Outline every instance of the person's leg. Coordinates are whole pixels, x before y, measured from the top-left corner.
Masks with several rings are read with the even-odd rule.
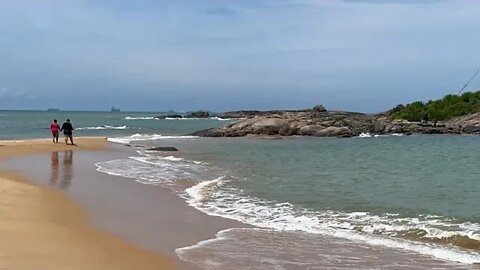
[[[68,146],[68,141],[69,135],[67,134],[65,134],[65,142]]]
[[[58,131],[55,135],[55,142],[58,143],[59,136]]]
[[[73,139],[73,135],[69,135],[70,141],[73,146],[74,144]]]

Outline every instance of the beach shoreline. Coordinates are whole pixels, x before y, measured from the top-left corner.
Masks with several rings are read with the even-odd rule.
[[[169,256],[163,256],[140,248],[120,238],[93,228],[87,223],[87,212],[76,204],[64,193],[55,189],[33,184],[30,177],[26,177],[17,171],[0,170],[0,232],[2,239],[0,246],[0,268],[15,269],[175,269],[175,260]],[[21,140],[22,141],[6,140],[0,141],[0,160],[3,162],[12,158],[61,151],[77,152],[103,150],[107,145],[106,138],[96,137],[76,138],[77,146],[66,145],[62,143],[55,144],[49,139]]]
[[[59,194],[71,204],[80,209],[83,217],[82,221],[87,228],[140,248],[141,252],[160,258],[169,267],[160,269],[174,269],[191,270],[200,268],[182,260],[177,256],[176,249],[190,246],[202,241],[214,238],[218,232],[226,229],[252,227],[245,224],[225,218],[210,216],[190,206],[174,192],[164,187],[140,184],[127,178],[107,174],[97,171],[96,164],[114,159],[124,159],[136,154],[136,148],[109,142],[105,138],[95,137],[78,139],[78,147],[62,144],[54,144],[50,141],[41,139],[16,141],[0,141],[1,161],[0,171],[9,179],[14,175],[18,175],[25,184],[47,192],[44,196],[48,198],[54,194]],[[133,269],[150,269],[147,267],[133,267]],[[14,180],[1,180],[0,185],[4,182]]]

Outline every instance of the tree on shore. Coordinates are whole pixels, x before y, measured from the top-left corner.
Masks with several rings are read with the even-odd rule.
[[[454,95],[450,94],[441,99],[435,100],[431,100],[427,102],[418,101],[405,105],[398,105],[390,111],[390,118],[395,119],[404,119],[410,121],[436,121],[447,120],[456,117],[478,112],[480,112],[480,91],[475,92],[466,92],[461,95]]]

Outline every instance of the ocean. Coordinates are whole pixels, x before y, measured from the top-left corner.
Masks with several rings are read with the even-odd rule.
[[[120,176],[126,180],[171,190],[193,207],[207,214],[236,220],[253,226],[253,228],[233,228],[219,232],[216,237],[175,251],[179,257],[204,269],[247,269],[480,269],[480,253],[480,136],[419,135],[407,136],[370,136],[351,138],[325,138],[293,137],[280,139],[224,138],[203,138],[187,135],[194,131],[222,125],[229,122],[217,119],[159,120],[152,118],[162,113],[94,112],[22,112],[0,111],[0,139],[13,139],[49,137],[48,123],[55,117],[61,122],[68,117],[76,128],[74,136],[106,136],[112,143],[129,144],[137,153],[127,158],[96,163],[99,172]],[[158,152],[146,150],[154,146],[175,146],[180,152]]]

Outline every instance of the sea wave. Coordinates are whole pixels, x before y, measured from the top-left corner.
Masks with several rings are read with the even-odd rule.
[[[104,126],[86,127],[81,127],[75,129],[77,130],[117,130],[128,129],[128,127],[126,126],[114,126],[104,125]]]
[[[413,218],[394,218],[395,215],[374,215],[367,212],[357,212],[317,211],[309,209],[304,209],[286,202],[277,202],[264,200],[246,195],[241,190],[225,185],[228,181],[224,177],[204,182],[185,190],[189,196],[187,200],[188,204],[210,215],[228,218],[263,228],[273,229],[281,231],[301,231],[309,233],[315,233],[339,237],[354,241],[358,241],[374,245],[405,249],[436,257],[440,259],[470,264],[480,263],[480,253],[461,249],[455,247],[436,245],[434,240],[439,240],[453,235],[467,238],[471,241],[478,241],[480,234],[480,225],[471,223],[456,223],[450,219],[425,215]],[[414,239],[402,237],[402,233],[417,229],[425,230],[425,234]],[[459,246],[460,242],[455,242],[455,246]],[[417,241],[415,240],[430,240],[434,241]]]
[[[200,162],[193,160],[186,160],[182,158],[178,158],[173,156],[160,156],[150,155],[142,150],[136,152],[141,156],[133,156],[126,159],[120,159],[96,163],[97,171],[109,174],[133,179],[139,183],[157,185],[168,187],[179,181],[185,181],[190,182],[189,187],[193,184],[208,171],[208,175],[220,175],[214,170],[208,170],[204,162]],[[184,188],[179,191],[184,194]]]
[[[345,212],[329,210],[316,210],[304,208],[287,202],[272,201],[250,196],[243,190],[234,187],[231,183],[242,180],[233,175],[218,168],[196,163],[187,159],[170,156],[159,157],[153,156],[136,156],[130,158],[97,163],[97,170],[106,173],[135,179],[139,183],[165,186],[178,191],[178,195],[186,200],[189,205],[209,215],[218,216],[235,220],[262,228],[288,232],[301,232],[332,236],[375,246],[381,246],[401,249],[435,257],[439,259],[469,264],[480,263],[480,256],[478,246],[480,242],[480,224],[469,222],[463,222],[450,218],[432,215],[421,215],[414,217],[402,216],[396,213],[386,213],[382,215],[378,215],[367,212]],[[196,184],[185,187],[178,187],[179,180]],[[212,179],[206,181],[198,182],[198,179]]]
[[[364,133],[360,133],[362,134],[358,135],[359,138],[371,138],[388,137],[400,137],[405,135],[401,133],[382,134],[372,134],[368,132]]]
[[[215,238],[199,242],[191,246],[175,249],[176,253],[182,260],[193,263],[203,269],[216,270],[237,270],[239,264],[245,269],[267,270],[272,269],[407,269],[427,270],[432,269],[466,269],[465,265],[455,262],[440,260],[419,253],[415,254],[406,250],[393,249],[380,246],[371,246],[341,238],[309,233],[279,231],[259,228],[230,228],[217,233]],[[275,242],[275,248],[270,244]],[[255,252],[251,253],[254,246]]]
[[[171,161],[149,156],[139,157],[134,156],[127,159],[120,159],[96,163],[97,171],[98,171],[112,175],[135,179],[135,181],[143,184],[160,185],[166,187],[174,186],[176,181],[180,179],[193,182],[200,171],[198,165],[192,163],[188,164],[179,164]]]
[[[165,120],[203,120],[207,119],[211,120],[224,121],[241,120],[242,119],[234,118],[222,118],[218,117],[200,118],[189,118],[191,117],[185,118],[180,118],[170,117],[166,117]]]
[[[141,134],[137,133],[130,136],[108,138],[108,141],[116,143],[124,144],[128,144],[132,142],[133,141],[148,141],[166,139],[194,139],[199,137],[197,136],[172,136],[157,134]]]
[[[157,118],[154,117],[132,117],[128,116],[123,119],[125,120],[152,120]]]

